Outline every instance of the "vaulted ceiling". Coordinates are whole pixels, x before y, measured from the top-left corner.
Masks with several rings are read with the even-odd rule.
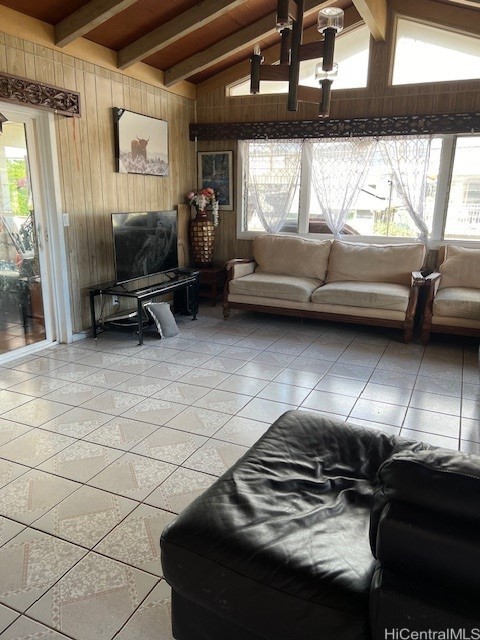
[[[264,50],[280,41],[275,29],[275,16],[277,0],[157,0],[0,0],[0,4],[55,26],[55,45],[65,47],[79,37],[83,37],[117,52],[117,61],[119,69],[125,69],[140,61],[163,71],[166,85],[170,86],[182,80],[187,80],[197,85],[230,67],[249,58],[254,44],[258,42]],[[391,0],[305,0],[305,29],[312,27],[316,20],[316,14],[321,7],[333,5],[348,9],[347,24],[354,24],[361,20],[367,24],[376,40],[383,40],[385,36],[388,4]],[[480,0],[430,0],[430,6],[439,8],[443,5],[465,9],[480,24]],[[436,18],[434,10],[430,19]]]

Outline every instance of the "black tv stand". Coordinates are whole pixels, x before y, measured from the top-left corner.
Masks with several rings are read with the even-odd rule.
[[[129,321],[121,323],[121,316],[116,317],[119,323],[115,326],[133,326],[137,324],[139,345],[143,344],[144,317],[143,303],[166,294],[183,290],[187,298],[192,301],[192,320],[196,320],[198,305],[198,292],[200,271],[193,269],[186,269],[178,268],[165,273],[169,280],[160,283],[147,285],[129,291],[122,284],[110,283],[99,284],[91,288],[89,292],[91,320],[92,326],[92,337],[97,339],[99,327],[95,312],[95,297],[100,296],[114,296],[135,299],[137,304],[136,317],[125,313]],[[111,317],[110,323],[115,322],[115,317]],[[190,307],[187,303],[186,308]]]

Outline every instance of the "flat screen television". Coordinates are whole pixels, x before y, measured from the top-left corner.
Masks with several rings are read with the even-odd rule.
[[[157,211],[153,212],[112,213],[112,223],[114,244],[115,274],[116,283],[122,283],[136,279],[164,272],[178,267],[177,236],[177,211]]]

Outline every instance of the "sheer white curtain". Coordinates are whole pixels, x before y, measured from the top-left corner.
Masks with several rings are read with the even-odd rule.
[[[323,139],[319,141],[306,141],[308,160],[311,166],[312,185],[323,216],[334,237],[339,238],[346,221],[349,212],[352,208],[366,178],[371,162],[376,144],[375,139],[351,138],[340,139]]]
[[[426,243],[429,232],[426,221],[426,204],[428,169],[429,166],[432,136],[419,137],[385,138],[380,139],[380,148],[385,161],[391,168],[394,186],[399,196],[419,231],[419,239]]]
[[[300,172],[302,141],[282,140],[272,141],[250,141],[241,143],[240,148],[246,173],[247,197],[247,206],[250,214],[257,214],[263,228],[269,233],[276,233],[281,230],[286,221],[295,198],[300,180]]]

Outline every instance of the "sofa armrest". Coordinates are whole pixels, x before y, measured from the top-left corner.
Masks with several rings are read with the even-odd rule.
[[[422,450],[404,451],[393,455],[382,464],[378,473],[379,487],[375,494],[370,523],[370,540],[372,552],[376,555],[378,543],[377,536],[381,517],[386,507],[391,503],[397,502],[412,506],[443,519],[466,523],[476,527],[480,527],[480,511],[477,506],[480,502],[480,458],[456,451],[425,446]]]
[[[480,591],[480,541],[478,535],[480,516],[478,508],[480,496],[480,458],[457,452],[439,449],[423,445],[423,449],[404,451],[394,454],[381,465],[378,473],[379,487],[374,496],[370,525],[371,549],[378,561],[371,588],[371,618],[374,638],[386,638],[385,629],[394,627],[425,628],[446,628],[458,625],[464,627],[467,620],[479,622],[478,599],[477,595]]]
[[[257,264],[253,258],[248,259],[233,259],[228,261],[225,265],[227,276],[224,287],[223,294],[223,315],[226,320],[230,315],[230,310],[228,301],[229,289],[229,284],[231,280],[245,276],[254,273]]]
[[[413,331],[419,295],[419,291],[421,287],[425,286],[425,281],[424,277],[420,271],[414,271],[411,275],[411,281],[409,298],[407,308],[405,314],[404,337],[405,342],[410,342],[413,336]]]
[[[227,273],[227,282],[233,279],[254,273],[255,269],[257,265],[253,258],[251,259],[233,259],[227,262],[225,266]]]
[[[411,280],[412,285],[425,286],[426,282],[424,275],[420,272],[422,271],[413,271],[412,274],[412,282]]]
[[[425,276],[425,280],[427,287],[427,291],[424,304],[421,335],[422,335],[422,341],[425,345],[428,342],[430,334],[430,330],[432,322],[433,312],[433,305],[441,280],[441,273],[435,271]]]

